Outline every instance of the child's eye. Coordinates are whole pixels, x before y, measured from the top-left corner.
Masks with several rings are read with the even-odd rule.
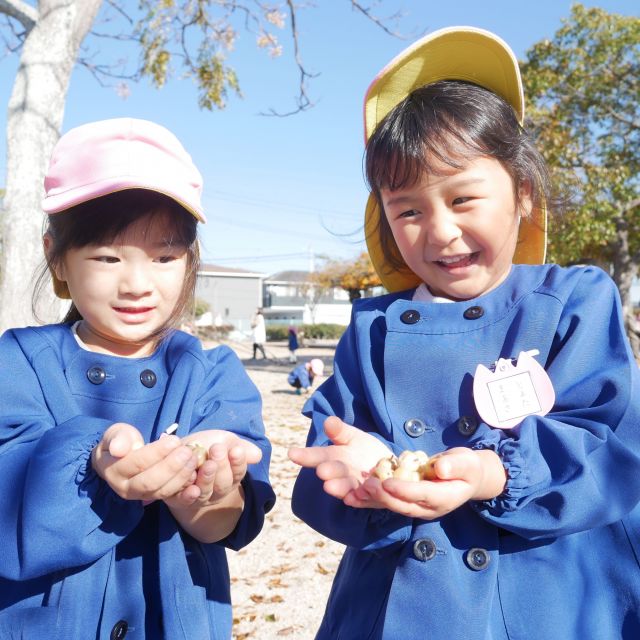
[[[417,210],[413,209],[411,210],[405,211],[401,213],[398,217],[401,218],[411,218],[417,216],[419,212]]]
[[[177,257],[173,255],[163,255],[165,256],[161,256],[155,259],[162,264],[170,263],[170,262],[174,261],[178,258]]]
[[[458,197],[453,200],[453,206],[460,205],[472,200],[472,197]]]
[[[118,258],[114,256],[102,255],[104,256],[97,256],[92,259],[96,261],[105,263],[110,264],[111,264],[119,262],[119,258]]]

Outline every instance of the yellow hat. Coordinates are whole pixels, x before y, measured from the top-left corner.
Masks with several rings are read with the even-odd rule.
[[[364,104],[365,142],[388,113],[417,88],[443,80],[460,80],[474,83],[492,91],[506,100],[513,108],[521,125],[524,119],[524,97],[518,62],[510,48],[502,39],[487,31],[471,27],[452,27],[436,31],[419,40],[396,57],[380,71],[367,90]],[[407,267],[398,270],[387,267],[377,230],[381,213],[375,196],[370,195],[365,209],[365,232],[369,253],[373,264],[387,291],[397,291],[417,286],[421,280]],[[544,264],[546,249],[546,208],[532,211],[531,217],[521,219],[518,242],[514,257],[514,263]]]

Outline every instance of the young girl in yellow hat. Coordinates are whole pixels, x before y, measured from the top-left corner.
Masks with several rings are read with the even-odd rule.
[[[506,44],[493,34],[473,28],[451,28],[426,36],[385,67],[370,87],[365,100],[366,170],[372,193],[365,214],[370,257],[390,294],[355,302],[351,323],[336,351],[333,374],[316,392],[302,410],[313,421],[306,448],[291,449],[290,458],[302,466],[293,494],[293,511],[317,531],[347,545],[317,638],[420,640],[426,638],[459,640],[638,638],[640,629],[640,376],[625,335],[619,298],[612,280],[599,268],[544,265],[546,209],[552,203],[546,166],[522,127],[523,97],[517,61]]]

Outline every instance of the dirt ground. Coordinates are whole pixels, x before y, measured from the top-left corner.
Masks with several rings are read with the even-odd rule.
[[[263,400],[263,415],[267,434],[272,444],[271,481],[277,497],[276,505],[266,518],[264,529],[255,541],[239,552],[228,551],[234,618],[233,640],[269,640],[283,638],[299,640],[312,640],[321,620],[333,577],[343,550],[343,546],[321,536],[295,517],[291,511],[291,495],[298,468],[286,458],[289,446],[304,446],[309,422],[300,412],[306,396],[297,396],[285,379],[293,366],[287,362],[287,350],[284,344],[267,344],[268,361],[250,359],[250,344],[229,344],[241,358],[249,375],[261,392]],[[298,362],[318,357],[325,361],[325,376],[332,371],[333,348],[301,348],[298,352]]]

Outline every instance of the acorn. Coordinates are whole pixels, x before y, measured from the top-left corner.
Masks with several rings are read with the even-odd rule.
[[[373,475],[381,480],[383,480],[394,477],[394,472],[397,467],[398,461],[394,455],[389,457],[380,459],[372,472],[372,476]]]
[[[424,451],[417,451],[405,450],[398,457],[394,456],[387,457],[380,459],[372,471],[372,475],[382,480],[393,478],[409,481],[417,481],[431,479],[434,477],[433,468],[433,462]]]
[[[394,472],[393,477],[396,479],[415,482],[421,480],[420,475],[417,470],[413,470],[408,467],[404,466],[399,466]]]
[[[199,469],[203,465],[206,460],[208,456],[208,451],[200,442],[196,441],[185,443],[187,447],[193,450],[195,454],[197,459],[197,463],[196,468]]]

